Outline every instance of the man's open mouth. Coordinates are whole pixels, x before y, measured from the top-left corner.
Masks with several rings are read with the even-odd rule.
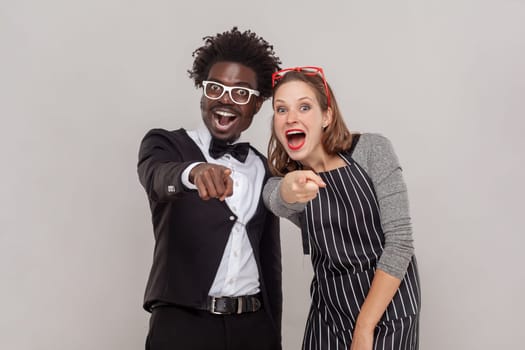
[[[225,130],[229,128],[237,118],[237,115],[231,112],[223,110],[214,110],[213,113],[213,118],[215,122],[217,128],[221,130]]]

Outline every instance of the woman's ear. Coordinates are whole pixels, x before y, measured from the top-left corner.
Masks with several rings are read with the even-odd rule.
[[[332,123],[333,119],[333,112],[331,107],[328,107],[327,111],[323,114],[323,122],[322,126],[324,130],[325,129]]]

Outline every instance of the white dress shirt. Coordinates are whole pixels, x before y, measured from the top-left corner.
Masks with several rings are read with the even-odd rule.
[[[265,174],[264,166],[261,159],[251,149],[244,163],[240,162],[235,158],[228,154],[216,159],[212,158],[209,154],[209,148],[211,136],[207,128],[203,126],[196,130],[186,132],[200,149],[205,157],[207,162],[222,165],[232,170],[233,188],[233,195],[224,199],[231,211],[238,217],[230,234],[219,266],[213,283],[208,294],[212,296],[232,296],[251,295],[259,292],[259,276],[252,248],[247,234],[246,225],[253,216],[257,208]],[[196,186],[189,182],[189,174],[192,168],[200,163],[194,163],[185,169],[182,175],[182,182],[187,188],[196,190]]]

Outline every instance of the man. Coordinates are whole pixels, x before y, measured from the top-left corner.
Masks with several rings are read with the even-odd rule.
[[[229,31],[204,38],[205,44],[194,52],[194,64],[189,73],[197,88],[203,88],[201,111],[204,126],[194,131],[154,129],[148,132],[142,141],[139,153],[138,172],[140,181],[147,193],[150,205],[155,238],[154,258],[145,294],[144,308],[152,313],[146,348],[152,350],[175,349],[280,349],[282,297],[281,282],[281,259],[278,219],[265,208],[261,196],[263,185],[270,175],[265,157],[246,143],[234,143],[249,126],[265,99],[271,96],[271,74],[279,69],[280,61],[267,41],[250,31],[241,32],[235,27]]]

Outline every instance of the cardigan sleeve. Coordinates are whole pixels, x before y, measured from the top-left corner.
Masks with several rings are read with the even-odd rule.
[[[300,227],[299,215],[306,208],[306,203],[286,203],[282,198],[280,194],[280,189],[282,177],[271,177],[267,182],[263,190],[263,199],[266,206],[271,212],[277,216],[289,219],[291,222]]]
[[[402,169],[391,143],[386,137],[376,134],[363,134],[354,152],[353,157],[367,172],[373,183],[379,204],[381,223],[385,238],[384,249],[376,267],[399,279],[403,279],[414,252],[411,220],[409,212],[409,205],[407,189],[402,173]]]

